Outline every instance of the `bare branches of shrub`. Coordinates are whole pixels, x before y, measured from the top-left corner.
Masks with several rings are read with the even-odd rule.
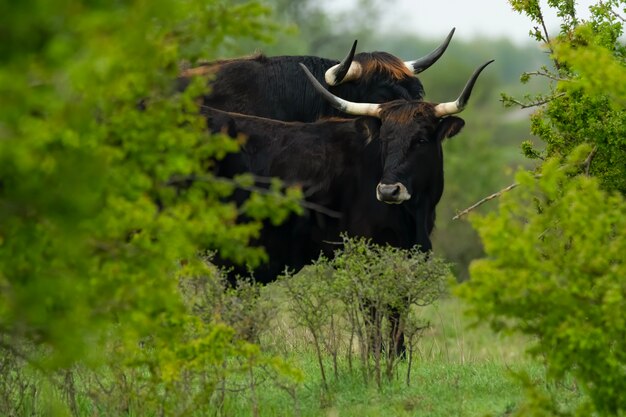
[[[448,265],[430,253],[421,252],[418,248],[407,250],[386,246],[375,245],[365,239],[344,237],[342,249],[337,251],[332,259],[321,257],[312,265],[295,274],[287,274],[279,281],[290,299],[290,311],[296,324],[307,329],[311,335],[317,356],[324,389],[328,389],[326,363],[331,362],[337,378],[339,358],[346,358],[350,373],[354,370],[354,353],[358,354],[361,371],[366,382],[375,381],[380,388],[384,378],[392,379],[399,360],[405,356],[411,361],[415,341],[424,325],[413,317],[414,309],[433,303],[445,291],[445,280],[449,273]],[[405,380],[410,383],[410,373]],[[405,345],[410,347],[407,353]]]

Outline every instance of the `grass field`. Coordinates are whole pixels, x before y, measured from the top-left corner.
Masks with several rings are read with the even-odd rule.
[[[277,388],[267,387],[257,393],[258,416],[326,416],[330,417],[403,416],[504,416],[510,414],[522,400],[523,394],[521,384],[512,374],[519,372],[526,372],[534,383],[552,391],[564,402],[575,400],[576,391],[546,386],[543,369],[539,363],[528,358],[524,353],[529,339],[498,336],[483,326],[468,328],[469,320],[463,317],[461,302],[450,297],[434,305],[422,308],[421,314],[430,324],[418,344],[412,369],[410,386],[406,384],[406,361],[399,366],[392,381],[386,381],[380,390],[374,383],[365,384],[361,373],[355,370],[351,372],[345,359],[339,362],[338,378],[329,371],[329,394],[324,391],[316,356],[307,337],[279,319],[270,333],[275,348],[283,343],[282,355],[305,372],[305,382],[294,397]],[[243,416],[254,415],[251,410],[251,398],[242,396],[225,404],[222,415]],[[330,370],[332,366],[329,360],[325,369]]]
[[[522,397],[521,389],[510,375],[509,370],[525,371],[538,381],[542,380],[542,370],[537,364],[523,363],[512,366],[501,363],[485,361],[461,364],[438,361],[418,363],[414,371],[411,385],[407,387],[401,377],[387,384],[380,390],[375,386],[365,386],[360,376],[355,374],[332,381],[330,399],[323,395],[313,355],[299,358],[299,364],[309,379],[300,391],[297,402],[279,390],[263,390],[258,398],[260,416],[285,416],[289,415],[362,417],[367,416],[465,416],[506,415],[518,404]],[[240,398],[240,400],[226,405],[223,415],[252,415],[249,398]]]
[[[535,386],[551,393],[563,404],[576,404],[579,394],[574,385],[554,387],[546,383],[543,366],[523,353],[531,341],[522,337],[505,337],[497,335],[484,326],[470,327],[459,300],[450,297],[419,310],[420,317],[429,324],[415,345],[409,383],[407,385],[407,361],[399,362],[390,379],[384,377],[379,387],[372,378],[366,379],[356,353],[351,366],[345,353],[339,356],[335,373],[330,355],[324,354],[327,389],[324,385],[314,345],[307,331],[294,325],[285,309],[289,304],[280,290],[268,289],[279,308],[270,325],[261,335],[261,349],[272,357],[281,357],[303,374],[300,385],[284,384],[260,365],[249,373],[233,374],[222,388],[213,386],[205,393],[197,386],[181,386],[174,403],[174,408],[180,405],[182,411],[175,415],[243,417],[317,417],[494,416],[507,416],[519,408],[524,396],[521,384],[514,373],[526,373]],[[144,380],[134,372],[118,373],[109,371],[97,376],[77,367],[70,373],[57,375],[51,380],[41,379],[29,388],[12,394],[16,404],[21,403],[20,410],[6,415],[18,416],[35,415],[92,416],[145,416],[168,415],[158,411],[158,402],[169,398],[166,393],[140,387]],[[0,410],[10,410],[9,405],[1,402],[8,397],[0,391]],[[14,379],[13,389],[20,386],[20,379]],[[70,395],[67,378],[72,378]],[[6,382],[12,380],[10,375],[4,375]],[[134,394],[143,392],[141,400]],[[49,410],[62,410],[51,414]]]

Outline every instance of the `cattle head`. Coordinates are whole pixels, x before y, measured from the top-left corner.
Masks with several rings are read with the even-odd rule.
[[[358,82],[361,89],[371,86],[374,91],[369,91],[367,95],[376,102],[383,102],[389,99],[404,98],[409,99],[422,97],[424,91],[421,84],[414,76],[425,70],[435,63],[443,54],[448,46],[455,31],[454,27],[440,46],[424,57],[411,61],[404,61],[386,52],[376,52],[355,54],[357,41],[355,41],[350,51],[343,61],[327,70],[324,77],[327,84],[332,87],[351,82]],[[388,83],[389,90],[396,90],[385,93],[380,91],[380,86]],[[377,95],[382,95],[381,100],[377,100]]]
[[[408,201],[415,195],[421,196],[433,193],[432,189],[438,189],[431,198],[436,205],[443,189],[443,166],[442,143],[443,139],[456,135],[464,125],[463,119],[452,115],[460,112],[465,108],[476,80],[483,69],[494,60],[491,60],[477,68],[466,84],[456,101],[443,103],[432,103],[415,100],[396,100],[382,104],[370,103],[355,103],[340,98],[327,91],[315,78],[304,65],[301,65],[307,76],[317,90],[334,107],[341,111],[349,114],[376,117],[380,123],[379,136],[382,164],[382,176],[376,188],[376,196],[379,201],[398,204]]]

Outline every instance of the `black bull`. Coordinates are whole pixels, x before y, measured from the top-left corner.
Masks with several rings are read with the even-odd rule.
[[[360,53],[355,55],[356,41],[343,62],[310,56],[255,57],[214,62],[183,71],[179,80],[183,88],[193,75],[210,75],[210,92],[203,97],[203,105],[223,110],[287,121],[312,122],[324,117],[346,115],[326,100],[303,77],[299,63],[305,63],[317,78],[335,94],[351,101],[381,103],[398,99],[407,100],[421,100],[424,93],[422,84],[415,76],[435,63],[445,51],[454,33],[453,28],[442,44],[430,53],[420,59],[405,62],[385,52]],[[321,205],[341,212],[341,219],[310,211],[301,218],[292,217],[280,228],[265,231],[261,241],[271,256],[269,264],[255,271],[257,280],[267,282],[272,280],[287,266],[297,269],[316,258],[322,249],[327,253],[332,249],[325,241],[334,239],[338,230],[353,230],[354,234],[371,237],[374,242],[409,247],[417,243],[425,249],[430,249],[430,239],[417,237],[417,227],[432,230],[434,215],[427,225],[414,224],[414,217],[422,218],[422,213],[410,213],[411,207],[385,207],[363,192],[371,181],[376,181],[372,172],[367,170],[361,174],[353,174],[352,185],[340,191],[329,188],[325,195],[320,191],[309,197]],[[235,158],[229,157],[227,162],[221,164],[218,174],[229,176],[242,171],[266,172],[256,166],[238,166]],[[376,152],[370,148],[358,157],[370,165],[376,162]],[[364,210],[348,210],[352,193]],[[393,210],[392,216],[386,217],[387,210]],[[298,159],[298,150],[290,155]],[[257,158],[257,163],[262,165],[266,163]],[[337,195],[344,201],[338,201]],[[363,179],[364,183],[354,178]]]
[[[231,176],[245,171],[262,177],[276,176],[288,183],[304,184],[308,202],[323,206],[340,214],[339,219],[310,211],[311,221],[303,222],[296,218],[281,227],[265,229],[260,242],[267,248],[271,263],[254,272],[260,282],[271,282],[286,266],[298,269],[318,256],[321,251],[330,252],[333,248],[326,242],[339,240],[339,233],[345,230],[349,235],[369,237],[376,243],[408,248],[417,244],[426,251],[431,249],[430,236],[434,225],[435,208],[443,192],[443,163],[442,140],[457,134],[465,124],[463,120],[450,114],[461,112],[469,98],[473,85],[486,63],[477,69],[456,102],[438,104],[402,99],[381,104],[348,102],[331,95],[306,71],[314,88],[335,108],[354,115],[363,115],[354,119],[337,119],[321,120],[313,123],[287,122],[221,111],[208,107],[202,109],[212,131],[224,131],[233,136],[242,134],[248,137],[241,153],[231,155],[218,164],[217,175]]]
[[[209,77],[210,92],[203,97],[203,105],[228,111],[286,121],[313,122],[323,117],[343,115],[325,101],[303,77],[299,64],[305,64],[317,79],[325,85],[333,94],[351,101],[381,103],[399,99],[422,99],[424,94],[423,85],[415,76],[435,63],[445,51],[454,33],[454,28],[441,45],[425,56],[413,61],[405,61],[385,52],[360,53],[355,55],[356,41],[343,62],[311,56],[288,56],[268,57],[261,55],[251,57],[213,62],[183,71],[179,79],[182,89],[188,84],[190,76],[205,75]]]

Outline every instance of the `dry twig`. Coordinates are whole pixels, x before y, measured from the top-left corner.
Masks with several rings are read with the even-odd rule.
[[[519,183],[513,183],[503,189],[484,198],[479,201],[471,206],[461,211],[454,216],[452,220],[456,220],[488,201],[500,196],[504,193],[513,189],[519,185]]]

